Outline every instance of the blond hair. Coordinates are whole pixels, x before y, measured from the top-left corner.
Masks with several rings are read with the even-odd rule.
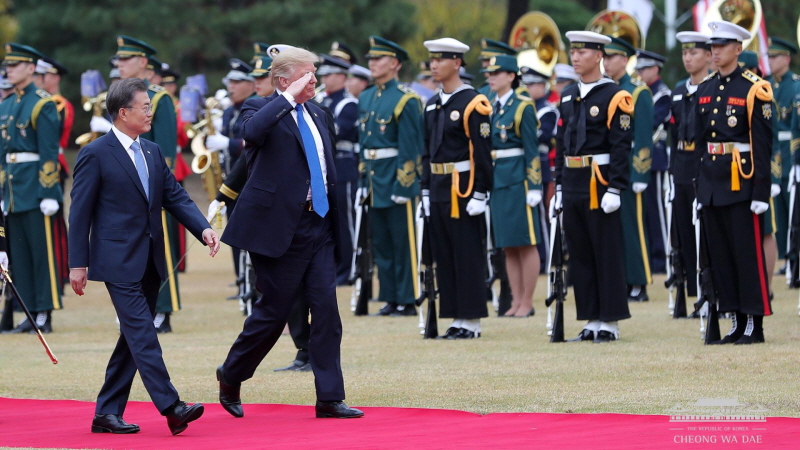
[[[273,86],[279,89],[278,77],[291,78],[296,67],[302,64],[310,63],[315,64],[319,60],[317,55],[305,49],[295,47],[284,49],[274,58],[271,66],[271,77]]]

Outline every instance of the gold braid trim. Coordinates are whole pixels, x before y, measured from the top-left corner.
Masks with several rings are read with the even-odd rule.
[[[632,114],[634,110],[634,105],[632,95],[625,90],[621,90],[613,96],[608,108],[607,127],[609,130],[612,124],[613,118],[616,112],[617,108],[621,109],[625,114]]]
[[[772,88],[769,82],[760,78],[758,81],[753,81],[753,85],[750,89],[747,96],[748,125],[750,128],[749,133],[751,152],[754,152],[752,129],[752,117],[755,99],[757,98],[762,101],[767,102],[771,102],[773,98]],[[751,169],[749,173],[745,174],[743,168],[739,150],[734,147],[731,165],[731,191],[740,191],[739,175],[745,179],[750,179],[754,176],[755,163],[755,159],[751,156]]]
[[[459,173],[456,169],[452,173],[451,200],[451,218],[459,218],[458,198],[465,198],[471,195],[473,190],[475,173],[474,156],[474,145],[472,141],[469,126],[469,118],[475,109],[479,114],[488,116],[492,112],[492,108],[487,98],[483,95],[479,93],[467,106],[464,112],[463,123],[466,136],[470,139],[469,148],[470,173],[468,186],[465,192],[460,192],[460,180]]]

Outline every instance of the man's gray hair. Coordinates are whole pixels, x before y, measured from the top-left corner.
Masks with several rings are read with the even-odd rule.
[[[315,64],[320,60],[317,55],[305,49],[295,47],[291,47],[283,50],[274,58],[271,67],[271,71],[272,83],[275,88],[280,87],[278,81],[278,77],[291,78],[295,69],[299,65],[308,63]]]
[[[125,108],[130,108],[134,98],[138,92],[146,92],[148,88],[148,84],[144,80],[136,78],[131,78],[118,81],[112,84],[107,92],[106,103],[107,110],[111,118],[112,122],[116,121],[120,109]]]

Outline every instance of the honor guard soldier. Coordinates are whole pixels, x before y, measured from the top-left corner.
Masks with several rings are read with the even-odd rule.
[[[62,309],[55,242],[53,236],[52,216],[62,208],[63,195],[60,183],[60,170],[58,160],[60,124],[56,103],[48,92],[35,86],[33,80],[37,61],[43,58],[42,54],[28,46],[12,43],[5,46],[5,64],[9,82],[14,85],[15,92],[0,105],[0,164],[3,169],[0,173],[4,194],[4,212],[7,216],[7,226],[10,234],[9,251],[14,257],[14,279],[23,301],[34,316],[40,331],[47,333],[52,331],[51,310]],[[34,327],[25,319],[12,332],[30,332]]]
[[[359,138],[358,121],[359,117],[358,100],[346,90],[348,71],[356,57],[346,45],[334,41],[329,55],[320,55],[321,61],[316,74],[325,90],[316,97],[318,101],[333,112],[336,132],[335,141],[336,145],[335,162],[338,182],[337,186],[338,204],[342,205],[338,210],[339,229],[347,232],[340,233],[337,244],[341,254],[341,258],[337,267],[336,281],[339,286],[348,285],[351,268],[353,244],[352,238],[355,234],[355,212],[353,207],[358,187],[358,144]]]
[[[770,83],[738,66],[737,57],[742,50],[742,41],[750,39],[752,35],[743,28],[729,22],[711,22],[711,50],[717,71],[708,76],[697,90],[698,102],[696,141],[699,149],[705,149],[701,161],[697,195],[697,208],[702,210],[703,237],[707,239],[714,286],[719,294],[719,311],[734,313],[731,331],[719,343],[750,344],[764,342],[763,317],[771,313],[765,261],[762,245],[762,227],[770,196],[770,156],[772,152],[772,123],[774,111]]]
[[[483,38],[485,39],[481,39],[481,51],[479,55],[479,59],[481,62],[482,68],[486,68],[489,64],[489,60],[494,56],[504,55],[515,56],[517,55],[517,51],[507,44],[499,41]],[[492,92],[488,82],[488,78],[488,74],[484,73],[484,75],[487,79],[481,86],[477,88],[477,92],[491,99]]]
[[[778,259],[785,259],[786,251],[790,204],[790,180],[792,169],[793,154],[791,148],[791,131],[792,111],[794,107],[796,86],[800,77],[790,70],[792,56],[798,53],[797,47],[786,40],[770,36],[768,51],[769,63],[771,74],[767,79],[772,85],[775,108],[775,119],[773,133],[772,179],[771,194],[777,226],[776,234],[778,253]]]
[[[171,332],[170,314],[181,309],[177,268],[182,255],[179,250],[178,241],[178,224],[172,216],[162,210],[165,244],[170,250],[166,254],[168,277],[159,293],[154,323],[160,333]],[[151,83],[147,92],[151,102],[150,107],[152,111],[151,130],[140,137],[158,144],[169,168],[174,171],[175,166],[177,135],[177,122],[173,100],[163,87]],[[117,41],[118,49],[116,55],[118,59],[117,64],[121,79],[138,78],[148,81],[148,72],[154,72],[157,65],[149,60],[156,53],[156,49],[141,40],[126,36],[118,36]]]
[[[464,55],[470,47],[450,37],[423,42],[429,51],[433,77],[442,84],[442,89],[428,101],[425,110],[425,148],[422,159],[422,197],[424,213],[430,216],[430,234],[434,260],[437,268],[436,278],[440,299],[440,317],[455,319],[442,337],[446,339],[466,339],[477,338],[481,336],[480,319],[488,316],[486,296],[486,281],[488,270],[486,256],[486,223],[485,216],[487,195],[493,184],[493,173],[491,157],[491,107],[486,97],[459,79],[458,71],[464,64]]]
[[[694,118],[696,117],[698,87],[707,75],[710,58],[709,35],[700,32],[686,31],[677,33],[676,37],[682,43],[682,60],[689,77],[681,82],[672,90],[671,103],[672,114],[671,127],[672,141],[669,168],[671,177],[669,198],[672,208],[670,241],[680,260],[679,266],[683,268],[687,297],[697,297],[697,250],[695,228],[693,223],[695,195],[694,182],[699,173],[699,167],[702,151],[696,147]]]
[[[363,91],[372,84],[372,80],[370,70],[362,66],[354,64],[348,70],[347,90],[353,97],[358,98]]]
[[[668,237],[665,203],[663,198],[664,186],[667,182],[668,158],[667,143],[668,129],[671,118],[671,91],[661,78],[661,71],[666,60],[664,56],[649,51],[638,50],[635,69],[638,76],[648,87],[652,93],[654,108],[651,160],[652,160],[651,182],[645,192],[645,203],[650,206],[646,209],[645,224],[649,247],[649,259],[652,272],[661,273],[666,272],[666,252],[665,241]]]
[[[363,91],[359,99],[360,144],[361,150],[360,178],[361,183],[356,202],[366,199],[370,206],[369,220],[380,288],[379,300],[387,303],[377,315],[415,315],[416,257],[413,202],[419,191],[417,168],[423,145],[422,120],[421,115],[422,105],[418,95],[412,90],[398,83],[397,74],[408,55],[397,43],[372,35],[368,54],[369,66],[375,84]]]
[[[646,84],[630,76],[626,71],[626,66],[630,57],[634,56],[636,51],[627,41],[611,36],[612,42],[605,46],[606,56],[603,61],[606,73],[624,90],[631,94],[634,110],[630,117],[633,141],[630,153],[630,185],[621,194],[622,205],[621,212],[623,235],[623,245],[625,253],[625,272],[629,293],[629,300],[639,302],[648,300],[646,285],[652,284],[647,237],[644,227],[645,212],[647,203],[643,193],[651,181],[651,171],[652,161],[651,154],[653,126],[653,96]]]
[[[503,315],[507,317],[527,317],[534,314],[533,297],[541,267],[538,245],[543,241],[540,217],[540,207],[543,197],[543,179],[542,156],[547,163],[547,148],[543,157],[540,151],[537,112],[530,98],[518,95],[515,90],[520,84],[516,57],[501,54],[490,59],[490,63],[482,72],[489,73],[489,84],[494,94],[494,105],[491,119],[492,129],[491,143],[494,166],[491,206],[491,221],[495,247],[504,249],[507,272],[512,294],[512,305]],[[521,77],[531,76],[532,69]],[[555,120],[550,125],[555,128]]]
[[[570,256],[570,277],[575,280],[574,289],[578,321],[586,319],[587,323],[575,341],[609,342],[619,339],[618,321],[630,318],[625,285],[620,193],[629,188],[629,158],[631,146],[633,102],[630,94],[601,73],[600,64],[604,54],[604,45],[611,43],[611,38],[589,31],[569,31],[566,36],[571,42],[570,58],[582,81],[563,90],[561,100],[555,166],[556,193],[550,209],[554,212],[563,210],[563,225]]]

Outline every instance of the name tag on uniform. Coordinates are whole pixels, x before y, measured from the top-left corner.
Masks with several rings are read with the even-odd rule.
[[[571,100],[572,96],[573,95],[570,95],[563,97],[561,101],[563,102],[567,102]]]
[[[677,95],[673,95],[672,100],[675,101],[680,101],[683,97],[682,93]]]
[[[432,105],[428,105],[425,109],[427,111],[431,111],[437,108],[435,104],[430,104]]]

